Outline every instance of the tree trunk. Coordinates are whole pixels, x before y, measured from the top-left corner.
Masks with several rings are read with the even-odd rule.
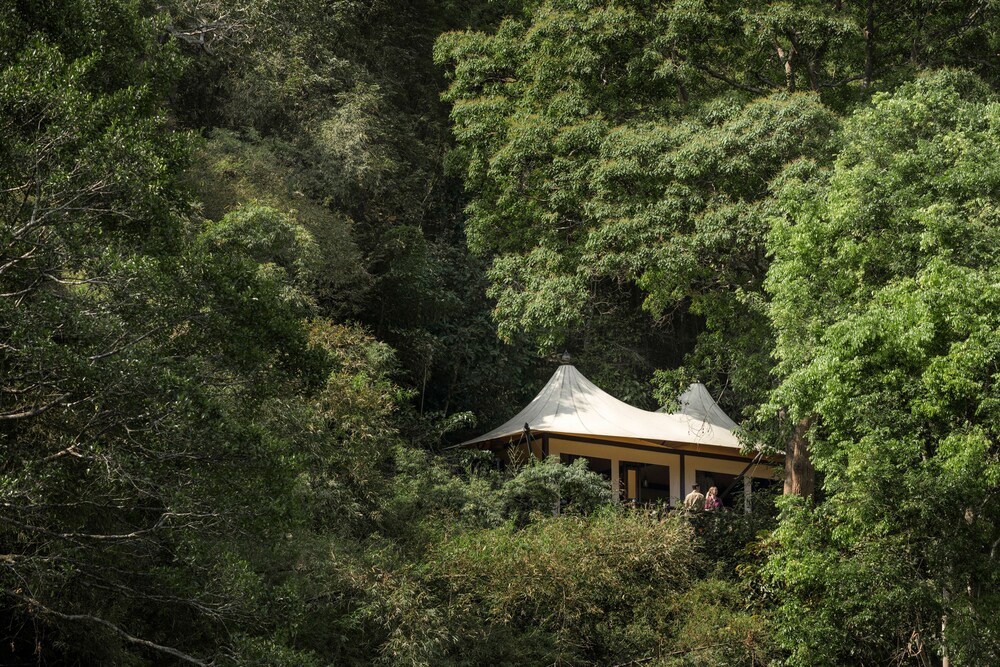
[[[866,10],[866,21],[864,30],[865,48],[864,83],[866,89],[872,85],[875,55],[875,37],[874,0],[868,0]]]
[[[776,39],[774,43],[778,58],[784,69],[787,90],[790,94],[795,92],[795,80],[792,60],[795,54],[794,46],[786,50],[781,47]]]
[[[806,435],[812,422],[812,417],[805,417],[796,424],[786,449],[784,495],[797,495],[808,498],[813,497],[815,489],[815,472],[808,449],[808,441]]]
[[[946,610],[941,619],[941,649],[942,653],[941,660],[941,667],[950,667],[950,659],[947,641],[948,615]],[[942,588],[942,598],[943,606],[947,609],[950,599],[950,593],[947,587]]]

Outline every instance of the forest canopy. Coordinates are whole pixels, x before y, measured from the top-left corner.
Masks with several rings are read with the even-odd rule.
[[[0,663],[14,665],[855,665],[1000,665],[1000,384],[1000,6],[995,0],[746,2],[603,0],[11,0],[0,5],[0,222]],[[584,461],[517,460],[503,467],[487,452],[449,447],[508,419],[538,391],[563,349],[602,389],[637,407],[657,409],[696,380],[774,457],[794,451],[815,474],[815,488],[739,512],[697,515],[622,507]]]

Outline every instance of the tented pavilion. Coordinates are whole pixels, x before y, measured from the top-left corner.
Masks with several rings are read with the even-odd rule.
[[[530,404],[504,424],[459,446],[489,448],[504,460],[513,455],[542,457],[557,456],[565,463],[586,457],[590,469],[609,478],[615,499],[642,502],[678,504],[694,483],[700,483],[703,493],[711,486],[718,486],[721,493],[728,489],[741,488],[747,500],[754,485],[769,484],[778,473],[773,463],[762,459],[757,453],[745,454],[736,433],[737,425],[721,409],[702,384],[693,384],[680,398],[680,410],[674,413],[646,411],[626,404],[598,388],[569,363],[563,363]]]

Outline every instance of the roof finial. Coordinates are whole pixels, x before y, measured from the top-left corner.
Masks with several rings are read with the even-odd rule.
[[[561,356],[561,364],[572,364],[572,359],[570,354],[568,351],[564,351]]]

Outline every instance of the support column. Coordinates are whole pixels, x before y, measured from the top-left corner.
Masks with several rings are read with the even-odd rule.
[[[679,502],[675,499],[679,496],[683,497],[680,491],[683,485],[683,479],[681,475],[679,463],[677,464],[672,463],[669,467],[670,472],[669,475],[670,495],[669,502],[670,506],[675,507],[679,506]]]
[[[689,486],[687,482],[687,478],[685,466],[685,456],[682,452],[679,456],[680,461],[679,466],[680,489],[678,495],[679,500],[678,502],[678,506],[682,505],[685,498],[689,491]]]
[[[611,468],[612,478],[611,482],[612,488],[612,500],[616,503],[620,501],[620,496],[619,492],[620,486],[620,477],[619,473],[620,461],[617,459],[611,459]]]
[[[639,500],[638,470],[633,467],[626,467],[626,496],[628,500]]]

